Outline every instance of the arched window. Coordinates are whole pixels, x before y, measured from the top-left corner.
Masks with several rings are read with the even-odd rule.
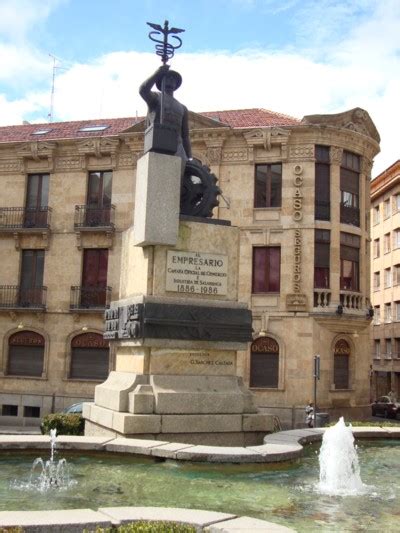
[[[259,337],[252,343],[251,348],[250,375],[250,387],[274,388],[278,388],[279,380],[279,345],[272,337]]]
[[[350,359],[351,349],[349,344],[345,339],[341,339],[336,342],[334,349],[334,381],[335,389],[349,389],[349,379]]]
[[[70,373],[69,377],[73,379],[84,379],[103,380],[108,376],[109,366],[109,344],[100,334],[91,332],[78,335],[73,338],[71,344],[71,358]]]
[[[42,377],[43,372],[45,340],[42,335],[32,331],[22,331],[13,334],[9,338],[9,345],[7,371],[7,375],[35,377]]]

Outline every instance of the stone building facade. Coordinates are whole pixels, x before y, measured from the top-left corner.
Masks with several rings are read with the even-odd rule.
[[[240,227],[239,300],[248,303],[253,312],[254,341],[247,352],[241,352],[237,369],[255,395],[260,408],[279,415],[284,425],[301,425],[304,421],[304,406],[313,396],[313,357],[320,354],[321,374],[318,384],[318,406],[333,413],[364,412],[369,401],[369,326],[370,322],[369,251],[369,190],[372,161],[379,149],[379,135],[367,112],[358,108],[338,115],[311,115],[300,120],[261,109],[189,114],[193,155],[205,162],[218,177],[223,196],[214,215]],[[102,338],[104,309],[119,293],[122,236],[133,221],[136,162],[142,153],[144,121],[132,119],[107,120],[0,127],[0,181],[3,192],[0,203],[0,331],[2,346],[0,362],[0,424],[35,423],[40,417],[76,401],[93,398],[94,386],[102,381],[114,364],[114,356]]]
[[[372,255],[372,263],[371,290],[374,313],[372,341],[372,397],[386,395],[391,389],[399,399],[400,395],[400,159],[373,180],[371,184],[371,207],[372,229],[371,233]]]

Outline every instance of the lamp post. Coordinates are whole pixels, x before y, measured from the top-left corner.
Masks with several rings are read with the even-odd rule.
[[[314,379],[314,428],[318,427],[317,426],[317,382],[320,378],[320,354],[319,356],[318,354],[314,356],[314,375],[313,373]]]

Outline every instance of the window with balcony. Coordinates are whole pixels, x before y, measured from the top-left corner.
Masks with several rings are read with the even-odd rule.
[[[387,303],[384,307],[384,321],[387,322],[391,322],[392,320],[392,307],[391,303]]]
[[[330,288],[330,230],[315,230],[314,266],[314,288]]]
[[[279,346],[276,340],[270,337],[261,337],[255,339],[251,346],[250,365],[250,387],[259,388],[278,388],[279,384]]]
[[[282,166],[280,162],[275,164],[260,164],[255,166],[255,178],[254,201],[254,208],[277,207],[281,207],[282,181]]]
[[[343,150],[342,162],[340,172],[341,203],[340,218],[340,222],[360,227],[359,197],[359,184],[360,162],[360,157],[357,155]]]
[[[378,238],[373,241],[373,257],[375,258],[379,258],[380,256],[380,239]]]
[[[103,227],[107,228],[114,227],[114,216],[115,206],[111,205],[112,189],[112,171],[95,171],[88,174],[88,183],[86,205],[75,206],[75,220],[74,224],[76,228],[99,228]]]
[[[73,338],[71,344],[71,356],[69,378],[74,379],[89,379],[101,381],[107,377],[109,372],[109,346],[108,341],[104,340],[101,334],[89,332],[78,335]]]
[[[373,273],[373,286],[374,290],[379,290],[380,288],[380,272],[378,271]]]
[[[395,249],[400,248],[400,228],[396,228],[393,232],[393,249]]]
[[[26,330],[26,331],[17,332],[10,336],[8,344],[8,360],[6,374],[12,376],[37,377],[42,377],[44,365],[44,355],[45,341],[42,335],[35,332]]]
[[[79,293],[79,304],[80,308],[85,309],[105,308],[107,299],[107,280],[108,258],[108,249],[85,249],[83,252],[83,258],[82,281]]]
[[[373,224],[376,225],[380,223],[380,206],[378,205],[373,208]]]
[[[386,268],[384,271],[384,287],[386,288],[391,287],[392,283],[392,279],[391,268]]]
[[[374,325],[379,325],[380,323],[380,306],[375,306],[374,309]]]
[[[316,145],[315,148],[315,157],[316,161],[315,166],[315,220],[323,220],[330,221],[330,148],[326,146]]]
[[[263,293],[280,293],[280,267],[281,255],[280,247],[253,247],[253,254],[252,277],[252,294]]]
[[[360,237],[352,234],[341,232],[340,235],[340,263],[341,267],[340,274],[340,289],[350,291],[359,291],[359,259]]]
[[[375,339],[374,342],[374,358],[378,359],[380,358],[381,350],[381,344],[379,339]]]
[[[45,293],[43,285],[44,263],[45,254],[44,250],[23,250],[21,258],[20,283],[19,287],[18,302],[19,306],[24,307],[40,307],[44,306],[44,295]]]
[[[390,199],[388,199],[384,201],[383,204],[384,217],[385,219],[390,217],[391,213],[391,208]]]
[[[30,174],[27,178],[27,187],[25,208],[24,221],[24,227],[30,228],[46,228],[48,225],[48,205],[49,183],[49,174]]]
[[[390,234],[391,233],[388,233],[384,235],[384,252],[385,254],[390,252],[391,251]]]

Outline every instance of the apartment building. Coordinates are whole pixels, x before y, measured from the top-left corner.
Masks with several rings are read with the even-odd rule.
[[[371,290],[374,313],[372,340],[372,365],[371,374],[372,396],[376,397],[387,394],[391,390],[400,398],[400,160],[398,160],[371,182],[371,206],[372,228],[371,236],[372,254],[372,269]]]
[[[371,321],[369,247],[370,176],[373,158],[379,150],[379,135],[367,112],[358,108],[335,115],[308,115],[301,120],[261,109],[214,112],[201,114],[189,113],[193,156],[205,162],[218,177],[223,196],[214,215],[240,227],[239,299],[252,307],[254,339],[247,352],[240,353],[237,371],[256,396],[258,406],[280,416],[285,425],[303,424],[303,408],[313,396],[313,357],[319,354],[322,368],[317,392],[320,407],[333,413],[365,412],[370,394],[369,325]],[[123,234],[133,221],[136,162],[143,152],[144,120],[130,118],[0,127],[0,182],[4,191],[0,198],[0,332],[3,341],[0,362],[0,424],[33,423],[48,412],[57,410],[80,399],[92,399],[95,385],[104,380],[114,363],[113,349],[102,339],[104,310],[112,299],[118,299]]]

